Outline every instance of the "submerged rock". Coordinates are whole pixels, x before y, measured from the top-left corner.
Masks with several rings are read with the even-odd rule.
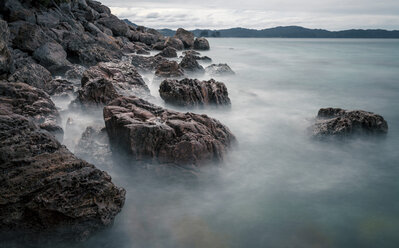
[[[195,42],[194,43],[194,49],[197,50],[209,50],[210,48],[210,46],[208,40],[206,38],[200,37],[201,38],[196,38]]]
[[[382,116],[373,113],[360,110],[349,111],[338,108],[324,108],[319,110],[318,115],[316,119],[316,123],[312,126],[313,136],[317,137],[330,136],[346,136],[354,134],[383,134],[387,133],[388,129],[388,125]]]
[[[35,124],[25,117],[9,112],[0,105],[0,233],[15,231],[34,235],[36,239],[43,235],[47,238],[69,240],[82,240],[87,239],[89,235],[112,224],[115,216],[120,212],[125,200],[125,190],[117,187],[112,183],[109,175],[97,169],[92,165],[77,158],[63,146],[50,134],[38,128]]]
[[[183,70],[176,61],[164,61],[158,65],[156,70],[155,75],[159,77],[167,77],[165,78],[172,77],[181,77],[184,75],[184,71]]]
[[[213,64],[205,68],[206,72],[211,75],[232,75],[236,73],[226,64]]]
[[[107,130],[110,140],[112,150],[123,151],[132,159],[137,161],[150,162],[158,164],[168,164],[182,166],[200,166],[209,162],[217,162],[222,160],[228,148],[236,139],[229,129],[218,121],[207,116],[191,113],[181,113],[161,108],[137,97],[121,97],[116,99],[104,108],[104,117]]]
[[[7,109],[9,112],[24,116],[34,121],[39,127],[48,131],[54,135],[61,141],[63,136],[63,131],[60,125],[61,121],[59,113],[56,107],[50,98],[48,94],[41,90],[23,83],[18,83],[0,82],[0,103],[3,109]]]
[[[204,73],[205,71],[203,67],[198,63],[194,55],[190,54],[186,54],[180,63],[180,65],[184,70],[188,72],[199,73]]]
[[[107,103],[119,96],[128,96],[130,95],[147,96],[150,92],[148,87],[133,65],[125,62],[116,63],[112,62],[104,62],[90,68],[84,72],[82,79],[82,86],[78,93],[77,101],[86,106],[93,105],[102,105]]]
[[[227,89],[224,83],[218,82],[212,79],[208,81],[200,81],[196,79],[186,79],[188,78],[179,81],[177,80],[165,80],[161,83],[159,91],[161,97],[165,102],[176,105],[183,106],[189,106],[220,105],[230,105],[231,103],[228,94]]]
[[[180,39],[183,43],[185,49],[189,49],[193,48],[194,44],[194,34],[182,28],[177,29],[177,30],[175,34],[175,38],[176,38]]]

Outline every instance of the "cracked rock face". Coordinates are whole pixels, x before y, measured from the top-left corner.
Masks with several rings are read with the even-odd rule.
[[[336,136],[347,136],[355,134],[386,134],[388,130],[388,125],[382,116],[373,113],[360,110],[349,111],[338,108],[324,108],[319,110],[317,118],[315,123],[312,128],[313,136],[317,137]]]
[[[51,238],[69,240],[83,240],[96,231],[112,224],[114,218],[120,211],[125,201],[125,190],[117,187],[112,183],[109,175],[97,169],[92,165],[77,158],[63,146],[49,133],[39,128],[29,119],[20,115],[12,113],[1,103],[0,108],[0,220],[0,231],[5,233],[11,230],[34,235],[36,239],[42,235]]]
[[[218,82],[212,79],[208,81],[200,81],[196,79],[186,79],[180,80],[165,80],[161,83],[159,91],[162,99],[167,103],[182,106],[196,107],[200,106],[211,105],[230,105],[231,103],[228,94],[227,89],[224,83]]]
[[[181,113],[161,108],[136,97],[121,97],[116,99],[104,108],[104,116],[106,127],[110,141],[112,150],[124,151],[128,156],[135,161],[149,162],[159,164],[166,164],[182,166],[193,166],[197,167],[212,162],[218,162],[222,161],[229,147],[235,142],[235,138],[228,128],[216,120],[204,115],[200,115],[192,113]]]

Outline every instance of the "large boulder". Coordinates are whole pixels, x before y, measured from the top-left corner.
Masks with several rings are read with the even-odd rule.
[[[226,64],[214,64],[207,66],[205,69],[208,74],[217,76],[218,75],[233,75],[236,73]]]
[[[106,27],[112,30],[113,34],[116,36],[126,36],[129,30],[130,30],[127,24],[126,23],[115,16],[113,15],[108,16],[110,17],[104,17],[97,20],[97,22]]]
[[[194,44],[194,34],[182,28],[177,29],[177,30],[175,34],[175,38],[176,38],[180,39],[183,43],[185,49],[189,49],[193,48]]]
[[[175,48],[169,47],[167,47],[163,49],[162,52],[158,53],[157,56],[160,56],[168,58],[173,58],[177,57],[177,53]]]
[[[34,239],[61,239],[66,241],[87,239],[91,234],[113,224],[114,217],[120,212],[125,200],[125,190],[116,186],[111,182],[111,178],[108,174],[97,169],[92,165],[77,158],[55,139],[52,135],[38,128],[35,124],[25,117],[12,113],[0,103],[0,232],[4,234],[18,231],[21,240],[26,239],[21,233],[29,234]]]
[[[179,39],[173,37],[169,37],[165,40],[164,44],[164,48],[165,47],[169,46],[175,48],[177,50],[182,50],[184,49],[184,45],[182,41]]]
[[[83,73],[81,89],[78,92],[77,100],[84,105],[102,105],[107,103],[119,96],[127,96],[132,95],[145,96],[149,95],[149,89],[141,76],[137,71],[134,66],[129,63],[121,62],[117,63],[111,62],[104,62],[90,68]]]
[[[194,49],[197,50],[209,50],[210,48],[210,46],[208,40],[206,38],[200,37],[201,38],[196,38],[196,40],[194,42]]]
[[[70,68],[71,64],[67,59],[67,54],[61,45],[55,42],[49,42],[44,44],[34,51],[33,55],[33,59],[34,57],[39,63],[45,67],[50,71],[55,72],[61,71],[65,72],[66,71]]]
[[[165,78],[172,77],[181,77],[184,75],[184,71],[183,70],[176,61],[164,61],[157,66],[155,73],[156,76],[163,77],[167,77]]]
[[[3,74],[8,74],[13,68],[13,59],[11,53],[8,48],[8,43],[10,34],[9,31],[8,27],[7,22],[4,21],[0,19],[0,76]]]
[[[188,72],[199,73],[204,73],[205,71],[203,67],[198,63],[194,55],[190,54],[186,54],[180,63],[180,65],[184,70]]]
[[[21,63],[22,67],[16,69],[16,71],[10,76],[8,80],[10,81],[19,82],[23,82],[35,87],[46,91],[50,88],[51,88],[50,83],[52,81],[52,77],[50,72],[45,68],[42,66],[33,62],[34,63],[26,63],[22,64]]]
[[[16,36],[13,40],[13,46],[23,51],[30,53],[32,53],[38,48],[44,44],[48,42],[53,40],[52,38],[47,36],[43,30],[37,25],[31,23],[25,22],[24,24],[19,27],[18,32]]]
[[[383,134],[387,133],[388,129],[388,125],[382,116],[373,113],[360,110],[349,111],[338,108],[324,108],[319,110],[315,123],[312,128],[313,136],[317,137],[334,136],[346,136],[354,134]]]
[[[168,60],[161,56],[144,56],[134,55],[130,57],[131,59],[131,64],[137,68],[139,70],[145,72],[150,72],[156,69],[160,64],[168,61]]]
[[[227,89],[224,83],[216,81],[212,79],[208,81],[200,81],[196,79],[186,79],[180,80],[165,80],[161,83],[159,91],[161,97],[165,102],[176,105],[193,107],[193,106],[216,105],[230,105],[231,103],[229,98]]]
[[[202,60],[207,62],[211,62],[213,60],[210,57],[206,56],[200,56],[202,55],[198,52],[193,50],[186,50],[188,51],[184,51],[183,54],[184,55],[190,54],[190,55],[194,56],[196,60]]]
[[[63,131],[60,126],[61,120],[58,110],[50,98],[48,94],[41,90],[23,83],[17,83],[1,82],[0,80],[0,103],[3,107],[9,109],[10,112],[25,116],[30,119],[41,128],[50,132],[58,138],[56,139],[62,140],[63,135]]]
[[[133,160],[158,164],[166,164],[182,166],[200,166],[208,163],[222,161],[228,148],[236,139],[229,129],[218,121],[207,116],[191,113],[181,113],[161,108],[137,97],[121,97],[116,99],[104,108],[104,117],[107,130],[110,140],[112,150],[123,151]]]

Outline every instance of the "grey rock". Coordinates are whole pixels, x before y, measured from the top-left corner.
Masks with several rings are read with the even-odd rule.
[[[194,34],[182,28],[178,28],[176,32],[175,37],[176,38],[180,39],[183,43],[185,49],[189,49],[193,48],[194,44]]]
[[[210,48],[210,46],[208,40],[206,38],[200,37],[201,38],[196,38],[196,40],[194,42],[194,49],[197,50],[209,50]]]
[[[204,73],[205,71],[203,67],[198,63],[194,55],[188,54],[186,54],[180,63],[180,65],[185,71],[189,72],[200,73]]]
[[[54,73],[60,72],[61,71],[65,72],[66,71],[70,68],[71,64],[67,59],[67,54],[61,45],[55,42],[49,42],[44,44],[34,51],[33,55],[33,59],[34,57],[41,65],[45,67],[50,71]]]
[[[184,71],[183,70],[176,61],[164,61],[157,66],[155,73],[156,76],[161,77],[167,77],[165,78],[174,77],[181,77],[184,75]]]
[[[232,75],[236,73],[226,64],[212,64],[205,68],[206,72],[211,75]]]
[[[157,55],[168,58],[173,58],[177,57],[177,53],[175,48],[169,47],[167,47],[163,49],[162,52],[158,53]]]

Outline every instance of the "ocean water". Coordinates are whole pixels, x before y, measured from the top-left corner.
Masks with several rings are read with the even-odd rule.
[[[399,247],[399,40],[335,39],[227,39],[210,39],[211,50],[201,54],[211,57],[214,63],[227,63],[237,74],[233,76],[212,77],[226,84],[232,104],[231,108],[207,109],[196,109],[191,111],[206,114],[217,119],[229,127],[239,142],[228,154],[223,164],[206,166],[195,185],[166,182],[129,170],[129,166],[100,167],[111,175],[114,183],[125,188],[127,192],[126,204],[112,227],[93,236],[86,242],[72,247],[116,247],[120,248],[171,247],[270,247],[283,248],[295,247]],[[382,138],[356,137],[342,141],[331,140],[321,141],[311,139],[308,128],[313,122],[318,110],[323,107],[339,107],[347,109],[360,109],[380,114],[387,120],[389,127],[388,135]],[[74,121],[80,123],[81,129],[66,132],[65,144],[72,150],[85,125],[91,121],[101,123],[101,112],[87,116],[67,112],[63,117],[64,123],[69,115],[73,115]],[[153,102],[169,108],[184,111],[188,110],[165,105],[158,95],[159,82],[150,75],[144,75],[154,97]],[[203,75],[200,79],[211,79],[211,75]]]

